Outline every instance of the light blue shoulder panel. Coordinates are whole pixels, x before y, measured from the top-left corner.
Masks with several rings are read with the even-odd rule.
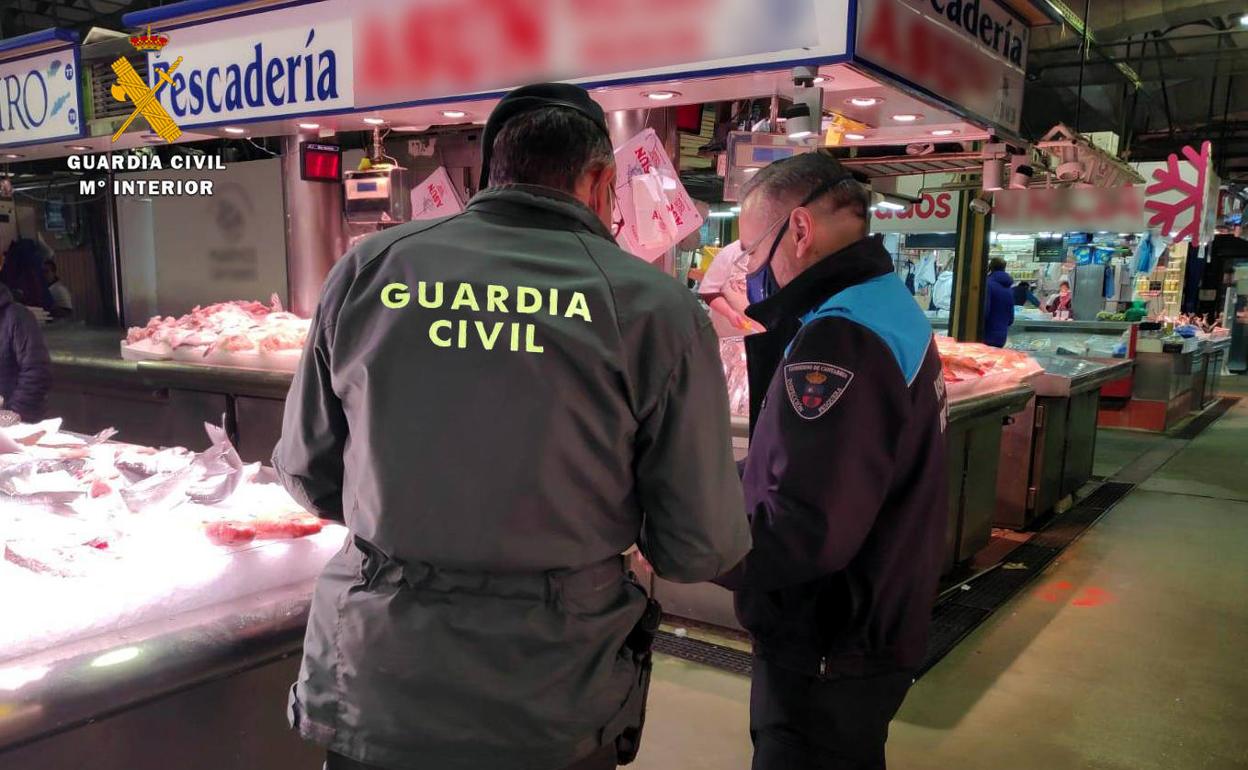
[[[882,339],[893,354],[908,384],[912,384],[922,365],[933,336],[930,323],[902,282],[893,272],[851,287],[834,295],[801,319],[804,325],[819,318],[837,317],[849,320],[868,328]]]

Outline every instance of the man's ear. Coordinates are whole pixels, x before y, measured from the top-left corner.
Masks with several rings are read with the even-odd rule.
[[[815,240],[814,221],[810,210],[804,207],[799,207],[791,213],[789,230],[794,240],[795,246],[794,255],[800,264],[807,261],[814,255],[815,247]]]

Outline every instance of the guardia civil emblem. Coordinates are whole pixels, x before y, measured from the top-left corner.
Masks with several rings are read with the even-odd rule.
[[[790,403],[799,416],[807,420],[813,420],[825,414],[843,395],[848,388],[854,377],[853,373],[841,367],[829,364],[816,362],[789,364],[784,369],[786,390]]]

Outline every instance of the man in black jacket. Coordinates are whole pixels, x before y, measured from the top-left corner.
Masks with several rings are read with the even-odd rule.
[[[317,582],[290,718],[303,735],[330,748],[329,768],[547,770],[612,767],[634,747],[646,685],[646,595],[626,574],[621,554],[636,543],[659,574],[683,583],[709,580],[736,564],[749,548],[740,484],[733,461],[725,381],[711,323],[686,287],[617,247],[610,231],[615,169],[604,114],[582,89],[567,84],[520,88],[501,101],[484,129],[484,162],[491,185],[456,216],[398,226],[363,242],[336,265],[326,283],[288,399],[274,465],[292,495],[321,516],[346,522],[352,537]]]
[[[737,615],[753,637],[755,654],[751,717],[755,770],[883,769],[886,732],[923,658],[940,565],[946,519],[946,394],[930,325],[892,269],[892,260],[877,238],[867,237],[868,192],[830,156],[814,153],[775,163],[758,173],[742,196],[741,232],[753,274],[767,273],[779,290],[746,311],[770,331],[746,338],[751,394],[751,444],[742,475],[754,543],[752,552],[721,583],[736,590]]]

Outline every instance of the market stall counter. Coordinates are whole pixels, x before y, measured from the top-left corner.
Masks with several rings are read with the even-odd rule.
[[[1227,359],[1231,346],[1231,339],[1229,335],[1203,340],[1199,355],[1194,358],[1192,411],[1202,411],[1218,401],[1221,388],[1221,378],[1223,370],[1227,367]]]
[[[279,436],[284,400],[293,376],[289,371],[196,363],[185,360],[125,360],[119,352],[120,331],[52,326],[44,333],[52,360],[53,386],[49,398],[49,413],[61,416],[67,429],[89,434],[114,426],[129,440],[149,446],[192,446],[202,440],[204,422],[219,423],[225,415],[225,427],[244,461],[267,461]]]
[[[111,441],[111,431],[90,438],[61,430],[60,419],[0,429],[0,610],[8,621],[0,627],[0,766],[30,770],[88,766],[105,769],[318,767],[319,757],[288,730],[283,717],[286,691],[295,678],[313,580],[346,537],[344,528],[317,520],[301,510],[263,466],[242,464],[222,431],[209,425],[210,448],[197,454],[181,448],[159,450]]]
[[[982,367],[991,367],[990,360],[1006,361],[1004,368],[1022,364],[1028,357],[976,346],[968,348],[938,337],[945,360],[945,378],[949,388],[949,420],[946,436],[949,453],[949,506],[943,572],[948,573],[971,558],[989,542],[996,510],[997,476],[1001,453],[1003,427],[1033,399],[1034,390],[1023,381],[1035,373],[1029,368],[1010,375],[981,368],[971,371],[970,353],[979,356]],[[673,583],[653,576],[644,563],[636,560],[643,582],[649,581],[652,592],[668,614],[715,626],[741,629],[735,618],[731,592],[709,583],[689,585]],[[745,386],[744,347],[738,338],[725,338],[720,342],[733,410],[734,454],[739,461],[748,451],[748,420],[742,415],[748,408],[748,392]],[[953,370],[960,358],[953,350],[964,354],[960,368]]]
[[[1167,431],[1189,415],[1193,408],[1193,385],[1198,357],[1202,355],[1202,341],[1197,339],[1163,339],[1152,331],[1142,329],[1135,358],[1136,363],[1130,400],[1108,401],[1102,404],[1099,420],[1101,427],[1126,428],[1156,432]]]
[[[1045,371],[1028,381],[1036,392],[1025,408],[1005,429],[1002,440],[1001,469],[997,481],[996,526],[1025,529],[1037,518],[1058,508],[1092,477],[1101,387],[1129,375],[1134,365],[1132,361],[1042,355],[1034,357]]]

